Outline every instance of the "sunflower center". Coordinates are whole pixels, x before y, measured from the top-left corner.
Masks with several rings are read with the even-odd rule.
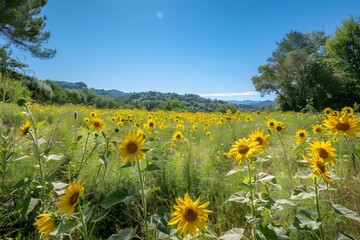
[[[134,142],[130,142],[126,145],[126,149],[128,153],[132,154],[136,152],[138,148],[137,144]]]
[[[326,149],[322,148],[318,148],[318,152],[320,157],[324,159],[328,157],[329,155]]]
[[[153,127],[154,125],[153,121],[152,123],[151,121],[149,124],[150,127]]]
[[[248,152],[249,151],[249,147],[247,146],[242,145],[238,147],[238,151],[240,154],[244,154]]]
[[[197,219],[197,214],[198,216],[196,209],[192,206],[187,206],[185,209],[184,218],[188,221],[193,221]]]
[[[320,131],[321,133],[321,128],[316,128],[315,131],[319,133]]]
[[[263,141],[264,140],[260,137],[257,137],[256,140],[259,144],[260,145],[262,145]]]
[[[279,133],[282,129],[282,126],[277,126],[276,129]]]
[[[269,126],[273,127],[275,125],[274,122],[270,122],[269,125]]]
[[[325,171],[325,166],[322,162],[318,161],[317,161],[316,165],[319,170],[322,172],[320,173],[325,173],[326,169]]]
[[[299,137],[304,138],[305,136],[305,135],[302,131],[299,135]]]
[[[94,126],[97,127],[101,126],[100,125],[100,123],[96,121],[95,123],[94,121]]]
[[[345,131],[349,130],[350,127],[348,123],[344,123],[340,122],[336,124],[336,129],[343,131]]]
[[[75,193],[71,196],[70,201],[71,205],[74,205],[78,203],[79,193]]]
[[[177,139],[181,139],[181,135],[179,134],[177,134],[176,137]]]

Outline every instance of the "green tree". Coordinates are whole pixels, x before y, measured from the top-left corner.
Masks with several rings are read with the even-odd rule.
[[[14,45],[19,48],[30,52],[32,56],[44,59],[52,58],[55,55],[56,51],[52,49],[43,48],[42,44],[46,42],[50,36],[50,32],[44,31],[46,16],[40,16],[41,10],[46,4],[48,0],[0,0],[0,35],[9,41],[9,43]]]
[[[308,105],[320,99],[324,102],[324,100],[333,96],[332,88],[333,84],[328,87],[330,80],[333,81],[331,70],[323,62],[324,54],[323,47],[327,38],[323,31],[315,31],[305,34],[295,31],[291,31],[277,44],[277,48],[267,60],[267,64],[261,65],[258,69],[260,75],[252,77],[252,81],[256,89],[263,96],[266,94],[275,93],[277,96],[276,100],[283,110],[300,110],[304,108]],[[320,89],[322,90],[322,94],[315,92]]]
[[[334,67],[338,74],[338,75],[343,76],[342,80],[343,92],[347,99],[351,98],[353,104],[355,100],[360,98],[359,92],[360,90],[360,18],[355,18],[352,16],[348,19],[342,22],[342,26],[336,29],[334,37],[327,40],[325,47],[326,52],[328,57],[328,62]]]

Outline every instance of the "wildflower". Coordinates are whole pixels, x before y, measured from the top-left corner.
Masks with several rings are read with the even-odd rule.
[[[313,169],[313,173],[311,177],[314,178],[321,176],[326,183],[331,185],[333,183],[331,178],[330,175],[329,171],[326,170],[325,165],[325,164],[322,158],[320,158],[319,154],[314,154],[311,159],[308,158],[304,156],[302,157],[311,164],[311,168]]]
[[[209,201],[199,206],[200,200],[200,196],[194,203],[191,199],[187,193],[186,193],[183,200],[180,196],[176,200],[177,205],[174,205],[175,212],[171,214],[173,218],[169,221],[168,225],[173,225],[178,224],[176,231],[181,231],[185,237],[188,232],[191,236],[195,236],[198,228],[201,231],[205,229],[206,223],[209,219],[208,220],[208,215],[212,211],[205,209],[209,206]]]
[[[354,113],[354,109],[351,107],[345,106],[347,107],[343,107],[341,111],[343,113],[348,113],[349,115],[353,115]]]
[[[358,132],[360,127],[359,123],[360,119],[350,118],[348,113],[346,112],[340,118],[336,116],[328,116],[328,119],[324,121],[326,127],[328,127],[333,134],[347,135],[356,137],[355,136],[356,132]]]
[[[126,163],[128,159],[130,160],[131,164],[134,164],[135,158],[140,159],[142,159],[145,155],[143,151],[143,150],[148,148],[144,145],[145,140],[142,134],[138,135],[136,131],[135,132],[127,133],[123,138],[119,148],[119,152],[122,158],[122,163]]]
[[[182,140],[184,140],[184,136],[182,132],[178,131],[176,131],[173,135],[173,139],[177,141]]]
[[[30,120],[26,120],[26,121],[19,129],[19,137],[21,137],[27,134],[29,130],[30,126]]]
[[[267,139],[269,136],[269,134],[265,134],[263,130],[256,129],[256,130],[251,133],[250,133],[249,137],[254,140],[258,142],[258,145],[262,147],[262,149],[264,149],[268,146],[268,142]]]
[[[41,239],[43,239],[49,236],[49,234],[55,230],[56,226],[56,215],[53,213],[42,213],[44,214],[39,214],[37,217],[38,219],[34,224],[36,227],[39,233],[43,233],[45,235],[42,235]]]
[[[336,156],[335,149],[331,147],[331,142],[330,140],[326,141],[320,141],[317,139],[315,139],[309,144],[310,146],[309,150],[311,151],[311,155],[313,156],[317,154],[318,154],[320,158],[322,158],[324,163],[329,163],[327,164],[335,165],[336,162],[335,157]]]
[[[296,131],[296,135],[297,139],[296,144],[300,144],[305,141],[308,136],[308,134],[306,130],[302,128]]]
[[[268,127],[271,128],[275,128],[275,125],[276,121],[272,119],[270,119],[267,123]]]
[[[330,108],[328,107],[324,109],[324,113],[327,115],[328,115],[332,114],[333,110]]]
[[[84,191],[83,184],[82,184],[78,182],[73,182],[65,189],[65,193],[64,195],[59,197],[59,202],[57,205],[59,209],[60,212],[67,212],[69,217],[74,213],[75,207],[79,204],[81,196],[82,197],[84,193]]]
[[[89,123],[90,127],[91,130],[95,130],[96,132],[100,132],[104,127],[104,121],[100,118],[96,116],[91,119],[90,119]]]
[[[252,155],[259,152],[261,150],[261,146],[258,143],[258,142],[252,139],[248,139],[242,138],[244,139],[240,139],[233,144],[232,147],[228,153],[229,158],[230,157],[235,157],[235,160],[237,160],[239,165],[246,159],[247,159]]]
[[[314,134],[321,134],[322,132],[322,126],[319,124],[315,124],[317,125],[313,125],[312,128]]]
[[[275,125],[275,129],[278,133],[279,132],[285,128],[285,123],[278,121],[276,121]]]

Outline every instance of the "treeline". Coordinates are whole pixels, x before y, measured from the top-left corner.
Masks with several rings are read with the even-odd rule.
[[[181,95],[174,93],[163,93],[154,91],[131,93],[126,93],[116,90],[109,90],[89,88],[85,83],[81,82],[72,83],[63,81],[41,80],[23,75],[13,71],[5,70],[0,75],[0,102],[14,102],[21,98],[25,98],[43,104],[55,104],[62,105],[72,103],[72,104],[89,105],[99,108],[122,108],[135,109],[133,108],[152,110],[196,111],[209,112],[217,111],[224,112],[228,109],[235,110],[249,110],[249,107],[231,104],[224,101],[206,99],[194,94],[189,94]]]
[[[329,107],[336,109],[340,109],[344,106],[352,106],[360,101],[360,18],[351,17],[343,22],[342,26],[337,28],[333,36],[327,36],[324,31],[315,31],[308,33],[301,33],[296,31],[292,31],[285,36],[281,41],[277,43],[277,48],[267,60],[267,64],[261,65],[258,69],[259,75],[253,77],[252,81],[257,91],[264,95],[272,93],[276,94],[276,103],[284,110],[292,110],[296,111],[305,110],[319,110]]]

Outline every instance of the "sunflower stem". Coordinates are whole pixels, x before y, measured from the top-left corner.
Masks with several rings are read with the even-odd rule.
[[[318,220],[321,222],[320,227],[320,238],[321,240],[325,240],[325,236],[323,227],[322,218],[320,210],[319,197],[319,191],[317,182],[316,178],[314,178],[315,194],[316,194],[315,196],[317,212]]]
[[[254,221],[255,221],[255,212],[254,197],[252,185],[251,176],[251,168],[250,159],[247,159],[248,170],[249,188],[251,199],[250,203],[251,205],[251,213],[253,220]],[[256,224],[254,223],[252,225],[252,231],[253,239],[256,239]]]
[[[84,239],[85,240],[89,239],[88,236],[87,227],[85,219],[83,213],[82,208],[83,207],[79,206],[79,210],[81,222],[82,223],[83,231],[81,231],[83,235]]]
[[[140,181],[141,189],[141,198],[143,210],[144,220],[145,228],[146,240],[150,239],[149,238],[149,235],[148,226],[146,218],[147,214],[147,209],[146,198],[144,188],[144,184],[143,177],[141,171],[140,162],[136,157],[136,164],[137,164]]]
[[[288,171],[289,176],[290,174],[290,168],[287,154],[284,143],[283,142],[281,137],[280,132],[277,131],[279,139],[281,143],[283,150],[285,158],[286,164]],[[292,179],[291,177],[290,179]]]

